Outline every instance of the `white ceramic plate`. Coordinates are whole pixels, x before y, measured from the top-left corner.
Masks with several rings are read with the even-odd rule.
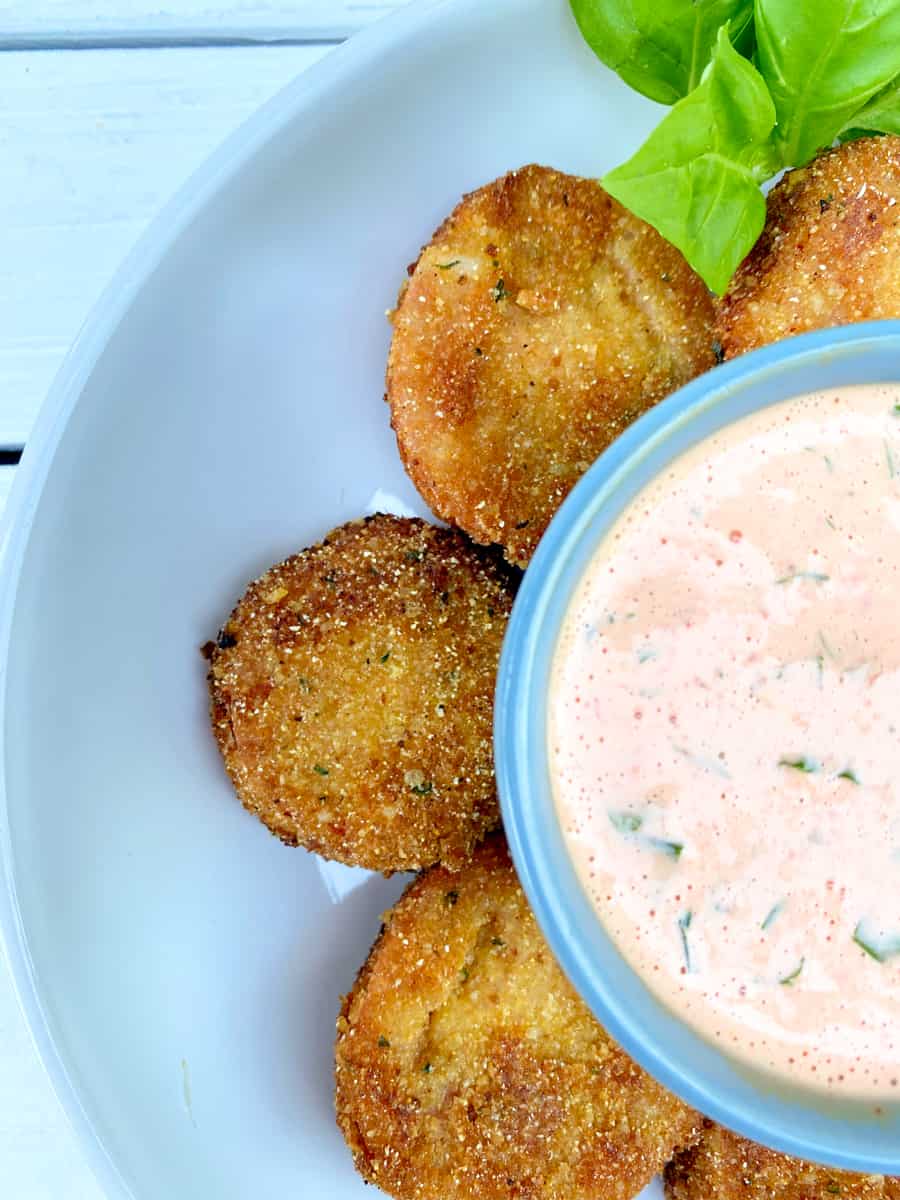
[[[199,652],[251,577],[340,522],[380,505],[425,511],[401,469],[382,396],[389,308],[409,262],[461,193],[529,160],[596,175],[631,150],[655,120],[654,110],[602,68],[581,41],[564,0],[448,0],[418,5],[353,40],[303,76],[236,135],[168,209],[121,271],[69,358],[45,408],[13,489],[0,612],[3,661],[0,842],[6,886],[0,889],[0,913],[14,974],[43,1059],[109,1197],[143,1200],[226,1200],[294,1196],[354,1200],[365,1195],[332,1118],[332,1041],[336,1010],[401,883],[337,867],[281,846],[234,800],[207,728],[204,663]]]

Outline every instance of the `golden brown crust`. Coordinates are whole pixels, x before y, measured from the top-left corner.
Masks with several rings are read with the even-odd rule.
[[[417,869],[438,861],[457,866],[499,818],[492,761],[493,690],[500,647],[512,601],[511,575],[499,557],[473,546],[462,534],[417,520],[381,515],[341,526],[319,544],[274,567],[248,589],[225,626],[212,653],[210,676],[212,726],[241,802],[287,844],[301,844],[329,858],[382,871]]]
[[[336,1116],[362,1176],[401,1200],[629,1200],[660,1170],[676,1146],[694,1138],[700,1119],[635,1065],[604,1033],[559,969],[536,924],[516,878],[501,834],[487,839],[459,875],[435,867],[413,883],[391,913],[338,1018],[336,1052]]]
[[[766,226],[758,242],[740,268],[718,308],[717,335],[727,358],[802,332],[870,320],[900,317],[900,137],[884,136],[858,140],[822,154],[806,168],[788,172],[769,195]]]
[[[595,181],[568,176],[544,167],[527,165],[466,196],[423,250],[393,314],[394,334],[387,370],[387,393],[401,457],[413,481],[434,511],[484,544],[500,543],[511,562],[525,566],[554,512],[582,473],[623,428],[658,400],[714,363],[712,298],[677,250],[606,194]]]
[[[883,1200],[897,1196],[897,1180],[886,1180],[881,1176],[863,1176],[819,1166],[762,1147],[707,1121],[700,1139],[694,1146],[680,1152],[666,1169],[665,1180],[667,1200],[832,1200],[836,1196],[848,1200]]]

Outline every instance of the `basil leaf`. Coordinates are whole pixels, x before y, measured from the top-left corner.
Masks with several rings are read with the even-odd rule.
[[[877,94],[861,109],[855,112],[852,118],[852,126],[841,133],[841,140],[850,140],[875,133],[891,133],[900,135],[900,74],[887,87]]]
[[[775,109],[764,80],[754,66],[733,48],[726,28],[720,30],[712,61],[699,86],[675,105],[632,158],[606,175],[602,181],[605,190],[676,245],[713,291],[722,294],[736,269],[755,242],[765,223],[766,205],[759,184],[776,170],[771,135],[775,122]]]
[[[748,56],[752,53],[753,0],[571,0],[571,6],[582,35],[600,59],[637,91],[664,104],[672,104],[694,89],[712,56],[719,28],[730,21],[734,39]]]
[[[895,0],[828,0],[824,3],[801,3],[796,0],[755,0],[755,23],[758,65],[774,100],[778,121],[776,139],[782,164],[800,166],[809,160],[819,149],[829,145],[847,124],[862,125],[853,116],[900,73],[900,4]]]

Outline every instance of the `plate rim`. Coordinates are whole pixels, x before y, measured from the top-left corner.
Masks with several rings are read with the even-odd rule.
[[[88,1113],[57,1042],[40,991],[17,896],[7,794],[7,754],[8,660],[19,582],[36,513],[60,443],[79,400],[100,359],[139,294],[187,228],[267,144],[295,122],[314,112],[319,98],[333,92],[343,78],[368,73],[385,54],[397,51],[399,43],[419,37],[444,10],[483,12],[479,0],[417,0],[357,32],[301,72],[240,123],[187,178],[153,218],[107,282],[82,323],[41,404],[16,473],[0,524],[0,950],[6,958],[14,993],[44,1073],[76,1139],[79,1150],[106,1200],[141,1200],[119,1168]],[[528,0],[504,0],[507,6],[525,8]]]

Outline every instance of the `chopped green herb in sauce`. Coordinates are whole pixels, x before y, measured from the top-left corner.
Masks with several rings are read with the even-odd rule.
[[[781,758],[777,764],[781,767],[785,767],[803,773],[808,774],[817,773],[820,769],[820,764],[814,760],[804,757],[800,757],[795,759]]]
[[[672,841],[658,837],[643,835],[633,839],[637,844],[646,848],[665,855],[677,861],[680,857],[684,848],[683,843]],[[643,825],[643,819],[639,814],[628,811],[610,811],[608,814],[610,822],[618,833],[628,836],[639,833]]]
[[[329,776],[329,769],[319,764],[315,764],[313,768],[314,772],[321,776]]]
[[[438,270],[448,270],[460,264],[461,259],[455,259],[445,263],[441,263],[437,264]]]
[[[884,963],[900,954],[900,933],[885,937],[877,935],[867,928],[865,921],[861,920],[857,924],[852,937],[853,942],[869,956],[879,963]]]
[[[688,931],[692,925],[693,914],[690,909],[678,919],[678,924],[682,947],[686,970],[691,972],[691,959],[690,948],[688,938]]]
[[[390,657],[390,651],[387,651],[380,657],[379,662],[382,664],[386,663]]]
[[[797,571],[782,577],[776,580],[776,585],[784,585],[799,580],[804,580],[816,583],[823,583],[828,582],[830,578],[827,574],[811,571]]]
[[[675,752],[683,756],[699,769],[705,772],[715,774],[727,779],[731,778],[730,773],[721,758],[714,759],[695,754],[685,747],[673,744],[672,747]]]
[[[765,931],[774,923],[784,910],[786,906],[786,900],[781,900],[772,907],[762,922],[760,928]]]
[[[802,957],[797,967],[789,974],[779,979],[779,983],[783,986],[792,986],[800,975],[805,965],[805,957]]]
[[[680,858],[684,849],[683,843],[674,842],[655,837],[646,837],[643,840],[648,847],[676,860]]]
[[[499,279],[496,285],[491,290],[491,295],[495,302],[510,298],[506,289],[504,279]]]
[[[825,637],[824,633],[819,631],[817,636],[818,636],[819,643],[825,655],[832,660],[836,661],[836,655],[833,649]]]
[[[616,830],[621,833],[633,833],[639,831],[643,823],[643,819],[640,815],[630,812],[618,812],[612,811],[608,814],[611,823]]]
[[[848,767],[838,773],[837,778],[849,781],[857,785],[861,783],[855,771]]]

